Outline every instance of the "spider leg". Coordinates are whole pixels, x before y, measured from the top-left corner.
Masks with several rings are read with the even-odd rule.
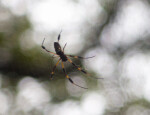
[[[54,55],[58,55],[57,54],[50,51],[46,49],[46,47],[42,44],[44,44],[45,38],[44,39],[41,46],[44,50]]]
[[[67,43],[66,43],[63,48],[63,53],[65,48],[67,44]]]
[[[67,55],[67,56],[72,57],[78,59],[87,59],[95,57],[96,56],[87,57],[75,56],[71,55]]]
[[[52,55],[52,59],[53,58],[59,57],[59,55],[54,56],[56,55]]]
[[[61,30],[58,36],[58,42],[59,42],[61,35],[62,30]]]
[[[84,89],[88,89],[88,88],[80,86],[80,85],[74,83],[72,79],[68,76],[64,67],[63,61],[62,63],[61,61],[63,71],[67,79],[73,84],[79,87]]]
[[[77,71],[78,70],[89,76],[92,76],[88,73],[83,69],[79,67],[74,63],[73,63],[71,59],[67,58],[67,59],[76,69],[77,67]],[[91,78],[100,79],[104,79],[102,78],[93,77]]]
[[[62,59],[59,59],[53,68],[53,69],[50,75],[50,79],[52,79],[56,68],[59,63],[59,61]]]

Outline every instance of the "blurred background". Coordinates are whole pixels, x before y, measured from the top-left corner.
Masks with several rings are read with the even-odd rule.
[[[149,115],[150,113],[150,0],[31,0],[0,0],[0,115]],[[88,88],[88,90],[82,89],[73,85],[66,79],[61,67],[61,64],[58,65],[53,80],[50,80],[50,74],[58,59],[57,57],[52,58],[52,55],[46,52],[41,48],[41,43],[45,37],[45,41],[44,46],[51,51],[55,53],[53,44],[56,40],[62,28],[60,43],[62,47],[67,43],[65,50],[66,54],[76,55],[85,57],[92,56],[96,56],[93,58],[84,60],[70,58],[78,65],[79,65],[90,73],[91,77],[89,77],[76,70],[70,63],[66,62],[65,67],[68,74],[74,81],[77,84]],[[105,78],[99,80],[93,79],[92,77],[100,77]]]

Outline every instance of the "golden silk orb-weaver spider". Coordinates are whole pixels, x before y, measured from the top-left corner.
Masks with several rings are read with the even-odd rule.
[[[88,88],[81,86],[75,83],[74,82],[67,74],[64,66],[64,62],[68,61],[69,62],[78,70],[82,72],[87,75],[91,75],[88,73],[83,69],[78,66],[74,63],[72,61],[69,57],[80,59],[86,59],[95,57],[96,56],[88,57],[83,57],[70,55],[66,55],[64,52],[64,50],[67,44],[64,45],[63,50],[62,49],[59,43],[60,38],[61,36],[61,32],[63,31],[61,31],[58,36],[58,42],[54,42],[54,46],[55,50],[56,53],[54,53],[50,51],[43,45],[44,43],[45,37],[42,43],[42,46],[41,46],[46,52],[50,53],[59,57],[59,59],[56,64],[53,68],[51,74],[50,73],[50,78],[52,79],[56,68],[60,61],[61,61],[62,68],[65,75],[68,80],[73,84],[81,88],[88,89]],[[102,78],[98,78],[94,77],[92,78],[100,79]]]

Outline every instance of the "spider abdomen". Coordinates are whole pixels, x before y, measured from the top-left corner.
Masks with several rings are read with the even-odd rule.
[[[58,42],[54,42],[54,46],[56,54],[59,55],[62,61],[67,61],[67,57],[61,49],[61,47]]]
[[[54,42],[54,46],[56,54],[61,55],[58,53],[62,52],[61,47],[58,42]]]

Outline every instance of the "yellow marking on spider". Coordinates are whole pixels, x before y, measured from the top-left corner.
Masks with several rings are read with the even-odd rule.
[[[79,68],[77,69],[81,71],[83,69]]]
[[[66,74],[66,78],[69,78],[68,74],[67,76]]]
[[[63,62],[61,62],[62,66],[63,69],[64,67],[64,66]]]
[[[70,63],[72,63],[72,61],[68,58],[67,58]]]

